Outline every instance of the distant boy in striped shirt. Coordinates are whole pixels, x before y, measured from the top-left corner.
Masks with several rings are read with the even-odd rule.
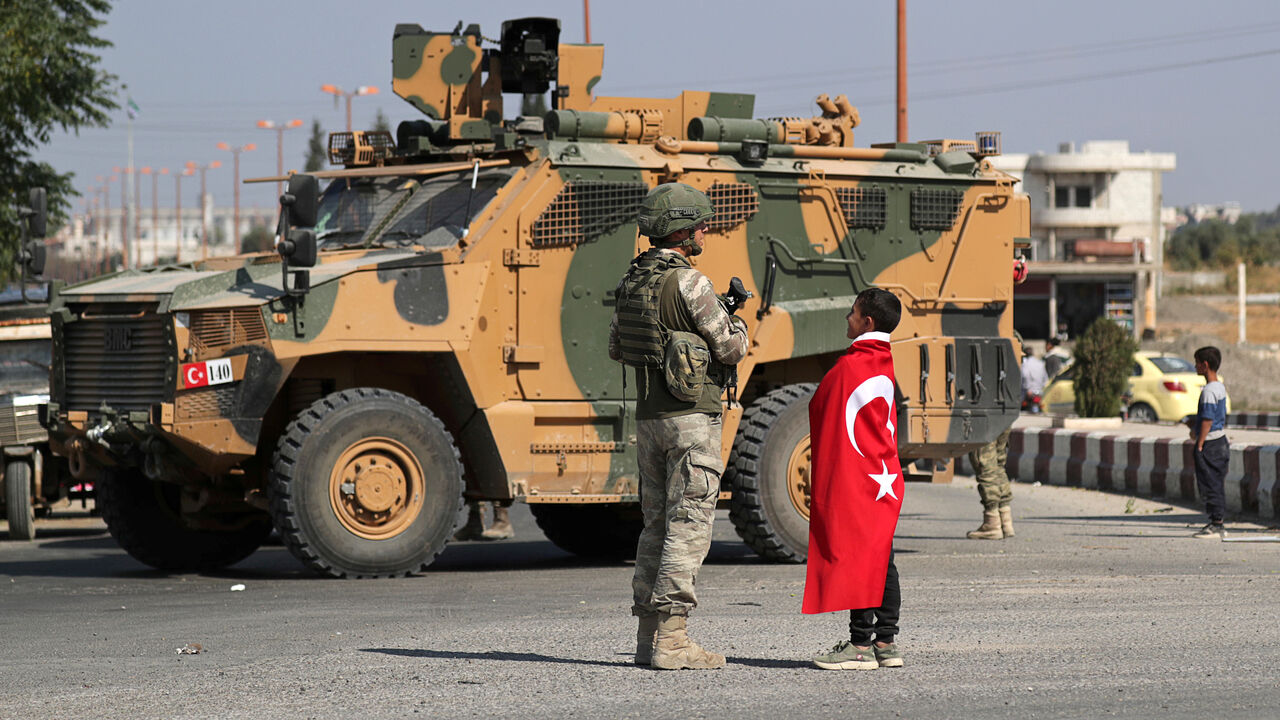
[[[1221,351],[1212,345],[1195,350],[1194,356],[1196,372],[1205,377],[1207,382],[1200,394],[1197,414],[1189,418],[1191,438],[1195,445],[1194,451],[1195,475],[1200,494],[1204,500],[1209,522],[1193,536],[1202,539],[1226,537],[1224,526],[1225,506],[1224,480],[1229,464],[1230,456],[1229,445],[1225,431],[1227,396],[1225,387],[1218,377],[1221,360]]]

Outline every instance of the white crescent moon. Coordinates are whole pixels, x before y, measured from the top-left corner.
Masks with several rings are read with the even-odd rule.
[[[886,426],[892,436],[896,433],[893,422],[894,396],[894,383],[885,375],[876,375],[862,382],[848,398],[845,409],[847,432],[850,440],[854,448],[860,455],[865,456],[859,448],[854,429],[858,412],[866,405],[877,398],[883,398],[888,405],[889,409]]]
[[[186,383],[188,386],[196,384],[199,374],[199,367],[194,365],[187,368],[186,375]]]

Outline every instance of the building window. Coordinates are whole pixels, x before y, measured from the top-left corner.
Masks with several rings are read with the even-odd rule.
[[[1075,198],[1074,207],[1087,208],[1092,206],[1092,200],[1093,190],[1092,186],[1083,185],[1074,187],[1075,193]]]
[[[1089,208],[1093,206],[1093,185],[1060,185],[1055,187],[1054,194],[1054,208]]]

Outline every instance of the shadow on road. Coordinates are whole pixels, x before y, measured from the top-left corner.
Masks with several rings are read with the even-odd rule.
[[[1106,515],[1054,516],[1035,516],[1024,519],[1018,518],[1019,522],[1034,523],[1056,523],[1075,524],[1101,522],[1108,522],[1181,525],[1186,524],[1203,524],[1205,517],[1204,513],[1171,511],[1162,513]]]
[[[549,656],[535,653],[520,653],[493,651],[480,652],[444,651],[425,649],[381,648],[362,648],[360,652],[377,653],[405,657],[456,660],[490,660],[585,665],[592,665],[608,667],[635,667],[632,661],[617,661],[613,662]]]
[[[399,648],[361,648],[361,652],[385,654],[402,657],[456,660],[486,660],[587,665],[621,668],[635,668],[633,661],[605,661],[551,656],[534,653],[503,652],[499,651],[473,652]],[[767,669],[793,669],[809,667],[809,662],[790,659],[750,658],[727,657],[727,663]]]

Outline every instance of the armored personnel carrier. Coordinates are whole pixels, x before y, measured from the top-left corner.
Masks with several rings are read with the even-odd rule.
[[[1028,202],[985,158],[998,151],[999,136],[865,147],[853,144],[859,113],[845,97],[820,96],[817,116],[754,119],[752,95],[693,91],[662,99],[595,96],[603,65],[603,46],[561,43],[556,19],[528,18],[504,23],[498,47],[485,47],[478,25],[439,33],[399,24],[392,39],[393,90],[423,114],[390,132],[335,133],[328,149],[336,168],[313,174],[328,183],[314,209],[305,176],[292,176],[278,252],[119,273],[62,289],[52,301],[54,360],[45,422],[53,446],[79,477],[97,479],[102,512],[116,540],[139,561],[166,570],[213,568],[236,562],[257,549],[274,524],[291,552],[318,573],[336,576],[384,576],[414,572],[430,563],[452,535],[462,499],[523,499],[551,541],[575,553],[615,557],[633,554],[639,528],[632,382],[605,352],[615,286],[631,258],[649,245],[634,224],[639,202],[655,184],[677,180],[705,190],[717,209],[698,266],[722,290],[737,275],[754,295],[739,312],[748,323],[752,350],[738,369],[740,403],[725,404],[725,500],[744,542],[769,559],[802,560],[807,550],[808,475],[807,397],[846,344],[844,319],[857,292],[873,284],[891,290],[904,302],[904,319],[894,335],[900,451],[904,459],[953,457],[994,439],[1018,413],[1020,382],[1013,346],[1011,261],[1029,223]],[[503,92],[523,96],[520,116],[504,121]]]

